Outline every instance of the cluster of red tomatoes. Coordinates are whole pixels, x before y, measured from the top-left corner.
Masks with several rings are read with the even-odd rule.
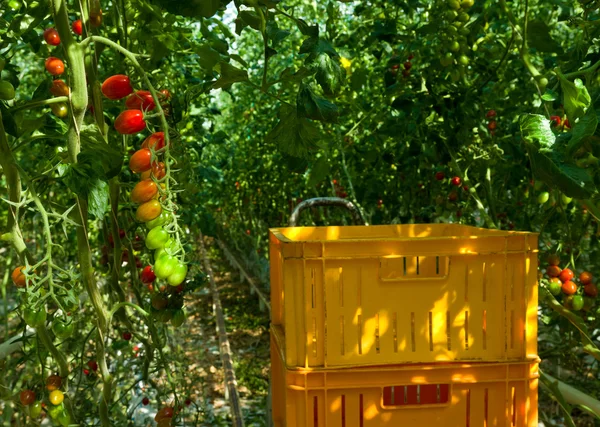
[[[488,120],[487,128],[492,136],[495,135],[495,131],[497,127],[497,123],[495,119],[497,115],[496,111],[492,109],[493,110],[489,110],[486,114],[486,117]]]
[[[449,181],[452,186],[456,187],[460,187],[462,184],[462,179],[458,176],[453,176]],[[447,197],[450,202],[456,202],[460,196],[456,190],[452,190]],[[437,171],[435,174],[435,179],[438,181],[443,181],[447,178],[443,171]],[[463,188],[464,191],[468,191],[468,186],[464,185]],[[437,202],[441,205],[440,201]]]
[[[551,116],[550,117],[551,125],[558,128],[565,129],[570,129],[571,127],[568,119],[562,119],[561,116],[555,115]]]
[[[598,288],[593,282],[593,277],[591,273],[584,271],[578,277],[579,286],[576,282],[575,275],[571,269],[567,268],[563,269],[559,266],[560,260],[559,255],[551,255],[548,259],[548,265],[546,269],[546,275],[548,276],[547,285],[548,290],[555,296],[563,296],[562,302],[564,306],[575,311],[583,310],[587,311],[593,308],[598,292]]]
[[[402,65],[403,69],[402,72],[402,76],[407,79],[410,75],[410,71],[412,67],[412,63],[411,61],[414,57],[414,55],[410,54],[407,59]],[[400,65],[399,63],[395,63],[390,66],[390,71],[393,76],[397,75],[400,69]]]
[[[334,179],[333,182],[334,187],[335,191],[337,197],[344,198],[348,197],[348,193],[346,192],[344,187],[340,185],[336,179]]]
[[[46,407],[48,413],[52,419],[62,426],[67,426],[71,424],[71,419],[63,404],[64,398],[64,394],[60,389],[62,386],[62,379],[58,374],[53,374],[47,378],[45,387],[48,392],[48,399],[50,406],[41,400],[38,400],[38,395],[42,395],[41,391],[37,392],[29,388],[21,390],[19,397],[21,404],[29,408],[29,414],[32,419],[37,419],[42,413],[42,408]]]

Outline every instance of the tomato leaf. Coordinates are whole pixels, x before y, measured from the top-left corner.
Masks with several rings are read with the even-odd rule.
[[[32,96],[31,100],[41,100],[46,99],[48,98],[50,89],[52,85],[52,80],[48,79],[44,79],[38,86],[34,92]]]
[[[220,62],[220,78],[212,84],[212,89],[227,87],[231,85],[236,82],[247,81],[248,77],[247,71],[237,68],[230,64],[226,62]]]
[[[567,79],[560,72],[556,72],[559,77],[563,94],[563,104],[569,120],[571,123],[575,123],[578,118],[584,115],[591,102],[591,98],[582,80],[576,78],[574,82],[572,82]]]
[[[178,15],[195,18],[210,18],[218,11],[221,4],[220,0],[187,0],[183,1],[163,0],[154,0],[155,2],[169,12]]]
[[[18,131],[18,127],[12,115],[8,111],[3,102],[0,102],[0,109],[2,113],[2,122],[6,133],[12,136],[17,137],[19,136]]]
[[[330,171],[330,165],[327,156],[322,156],[318,158],[311,168],[309,174],[307,184],[308,187],[313,187],[322,182],[326,178]]]
[[[109,206],[109,187],[108,183],[99,179],[94,179],[89,183],[88,204],[89,213],[100,220],[108,210]]]
[[[336,123],[339,115],[339,110],[337,106],[326,99],[315,94],[311,88],[307,85],[303,85],[297,96],[297,110],[300,116],[315,120],[332,123]]]
[[[522,137],[525,142],[543,150],[545,149],[549,149],[556,143],[556,137],[552,131],[551,126],[551,122],[542,115],[530,114],[520,116],[520,128]]]
[[[541,52],[559,53],[563,52],[562,46],[551,37],[550,28],[547,23],[541,20],[533,20],[528,23],[527,39],[528,39],[529,46]]]
[[[266,29],[266,33],[268,37],[272,42],[272,46],[275,47],[282,41],[286,38],[291,34],[289,31],[280,29],[275,21],[271,20],[267,24]]]
[[[572,136],[567,148],[567,155],[572,156],[585,142],[587,137],[594,135],[595,132],[598,125],[598,118],[595,109],[591,105],[584,116],[574,124],[573,129]]]
[[[295,108],[284,103],[279,110],[279,123],[269,133],[266,137],[266,141],[276,143],[281,151],[294,157],[307,157],[308,153],[318,147],[319,131],[316,127],[313,122],[305,118],[298,117],[298,113]]]
[[[208,44],[203,44],[196,49],[196,53],[198,54],[199,58],[199,65],[206,70],[212,70],[215,65],[220,61],[221,57],[219,53]]]
[[[300,19],[295,19],[296,23],[301,33],[306,36],[314,37],[318,37],[319,35],[319,29],[317,25],[309,26],[304,20]]]
[[[315,64],[317,71],[315,77],[325,94],[330,95],[334,95],[340,92],[345,76],[345,71],[341,66],[338,60],[332,58],[326,54],[320,54],[316,60]]]
[[[333,46],[327,41],[318,37],[310,37],[304,41],[300,48],[299,53],[302,54],[308,54],[310,55],[308,59],[309,62],[315,59],[319,54],[325,53],[331,56],[335,57],[339,56],[337,52]]]
[[[263,31],[265,24],[264,16],[260,15],[255,12],[247,10],[243,10],[239,12],[239,18],[246,24],[252,28],[258,31]]]

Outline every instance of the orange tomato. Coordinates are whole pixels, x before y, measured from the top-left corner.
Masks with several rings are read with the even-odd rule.
[[[564,283],[572,280],[574,276],[574,275],[573,271],[567,268],[568,269],[563,269],[560,273],[558,277]]]
[[[581,273],[579,277],[580,282],[585,285],[593,283],[592,282],[593,278],[592,274],[586,271],[585,271]]]
[[[14,283],[16,287],[21,288],[27,287],[26,286],[26,277],[23,271],[26,267],[25,266],[21,266],[14,269],[11,276]]]
[[[139,173],[148,171],[152,168],[151,161],[151,151],[147,148],[142,148],[134,153],[131,157],[129,165],[131,170],[135,173]]]
[[[136,217],[138,221],[143,222],[147,222],[158,217],[162,213],[162,208],[158,200],[151,200],[144,203],[139,206],[136,212]]]
[[[551,265],[547,267],[547,275],[550,277],[557,277],[560,275],[561,271],[560,267],[555,265]]]
[[[171,407],[163,407],[163,408],[159,410],[155,417],[155,421],[160,421],[166,418],[170,420],[173,417],[174,413],[174,409]]]
[[[150,179],[139,181],[134,188],[131,193],[131,202],[140,204],[144,203],[152,199],[156,196],[158,192],[158,188],[155,182]]]
[[[572,295],[576,293],[578,288],[576,284],[571,281],[567,281],[563,283],[562,288],[562,292],[567,295]]]
[[[166,168],[163,162],[157,162],[159,163],[154,163],[151,170],[148,170],[144,172],[139,176],[142,180],[151,178],[152,175],[156,180],[160,180],[164,178],[166,174]]]
[[[151,148],[157,151],[162,149],[165,145],[165,141],[164,132],[156,132],[151,135],[147,137],[144,141],[141,146],[143,148]]]
[[[46,59],[45,63],[45,67],[48,72],[53,75],[59,75],[63,73],[65,68],[64,63],[61,59],[54,57],[50,57]]]

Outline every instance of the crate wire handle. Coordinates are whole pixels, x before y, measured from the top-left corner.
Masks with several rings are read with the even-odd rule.
[[[358,225],[368,225],[362,215],[360,211],[351,201],[336,197],[318,197],[316,198],[308,199],[298,204],[292,213],[289,222],[289,227],[295,227],[298,222],[301,212],[308,208],[322,206],[328,207],[329,206],[334,206],[346,208],[351,213],[354,223]]]

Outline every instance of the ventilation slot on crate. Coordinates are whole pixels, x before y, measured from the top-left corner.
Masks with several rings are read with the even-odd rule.
[[[449,401],[449,384],[424,384],[420,385],[404,385],[383,387],[383,407],[414,405],[424,405],[447,404]]]
[[[379,266],[380,274],[380,278],[384,281],[388,281],[407,280],[413,278],[431,278],[444,277],[447,275],[448,263],[448,257],[432,256],[411,256],[405,257],[399,256],[381,257]]]

